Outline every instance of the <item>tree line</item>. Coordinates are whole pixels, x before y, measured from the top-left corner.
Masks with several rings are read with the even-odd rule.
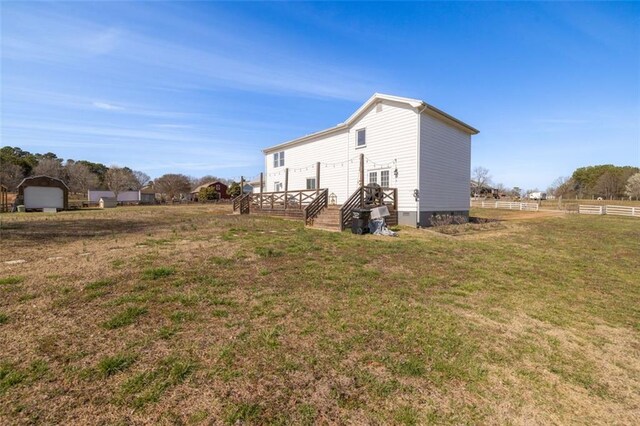
[[[631,166],[616,166],[609,164],[604,165],[597,165],[577,168],[570,177],[560,177],[551,185],[547,192],[551,193],[557,197],[586,199],[591,198],[601,198],[607,200],[627,198],[640,199],[640,168]]]
[[[129,168],[114,165],[110,166],[85,160],[64,159],[51,152],[43,154],[29,152],[18,147],[3,146],[0,150],[0,184],[6,186],[10,192],[15,192],[18,185],[25,177],[43,175],[61,179],[73,193],[85,193],[89,190],[110,190],[117,194],[124,191],[133,190],[139,190],[146,186],[152,187],[154,191],[165,194],[167,198],[172,199],[189,192],[199,186],[209,182],[219,181],[228,185],[233,184],[226,179],[210,175],[199,177],[192,177],[181,174],[165,174],[152,181],[146,173]]]

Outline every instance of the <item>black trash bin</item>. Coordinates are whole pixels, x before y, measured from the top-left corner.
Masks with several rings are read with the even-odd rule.
[[[370,218],[370,209],[354,209],[352,219],[352,233],[360,235],[364,234],[369,233],[369,226],[368,226]]]

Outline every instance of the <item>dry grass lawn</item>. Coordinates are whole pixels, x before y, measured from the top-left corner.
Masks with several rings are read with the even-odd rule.
[[[125,208],[45,214],[6,214],[0,216],[0,418],[1,424],[387,424],[640,424],[640,219],[619,217],[561,216],[480,209],[473,212],[502,221],[471,226],[456,234],[402,228],[398,239],[307,230],[299,222],[278,219],[230,215],[229,207],[169,206]]]

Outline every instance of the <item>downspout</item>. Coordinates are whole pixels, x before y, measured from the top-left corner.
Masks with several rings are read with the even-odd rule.
[[[427,108],[427,104],[423,104],[422,109],[417,111],[417,133],[416,154],[416,158],[417,166],[416,171],[417,181],[416,188],[418,196],[416,200],[416,228],[419,228],[420,222],[420,198],[419,200],[420,192],[420,156],[421,152],[420,148],[421,132],[421,115],[423,111]]]

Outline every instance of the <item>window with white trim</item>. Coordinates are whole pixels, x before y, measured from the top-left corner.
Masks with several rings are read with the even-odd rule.
[[[386,188],[388,188],[390,183],[389,180],[389,170],[384,170],[380,172],[380,183],[381,187]]]
[[[276,182],[278,181],[274,182],[274,192],[281,192],[283,188],[283,184],[280,182]]]
[[[306,189],[309,190],[315,190],[316,188],[316,178],[314,177],[312,178],[307,178],[306,181]]]
[[[377,184],[377,172],[369,172],[369,184]]]
[[[366,129],[360,129],[356,131],[356,148],[361,147],[365,147],[366,145]]]
[[[277,152],[273,154],[273,158],[274,164],[273,162],[274,167],[280,167],[284,166],[285,154],[284,150],[280,152]]]

